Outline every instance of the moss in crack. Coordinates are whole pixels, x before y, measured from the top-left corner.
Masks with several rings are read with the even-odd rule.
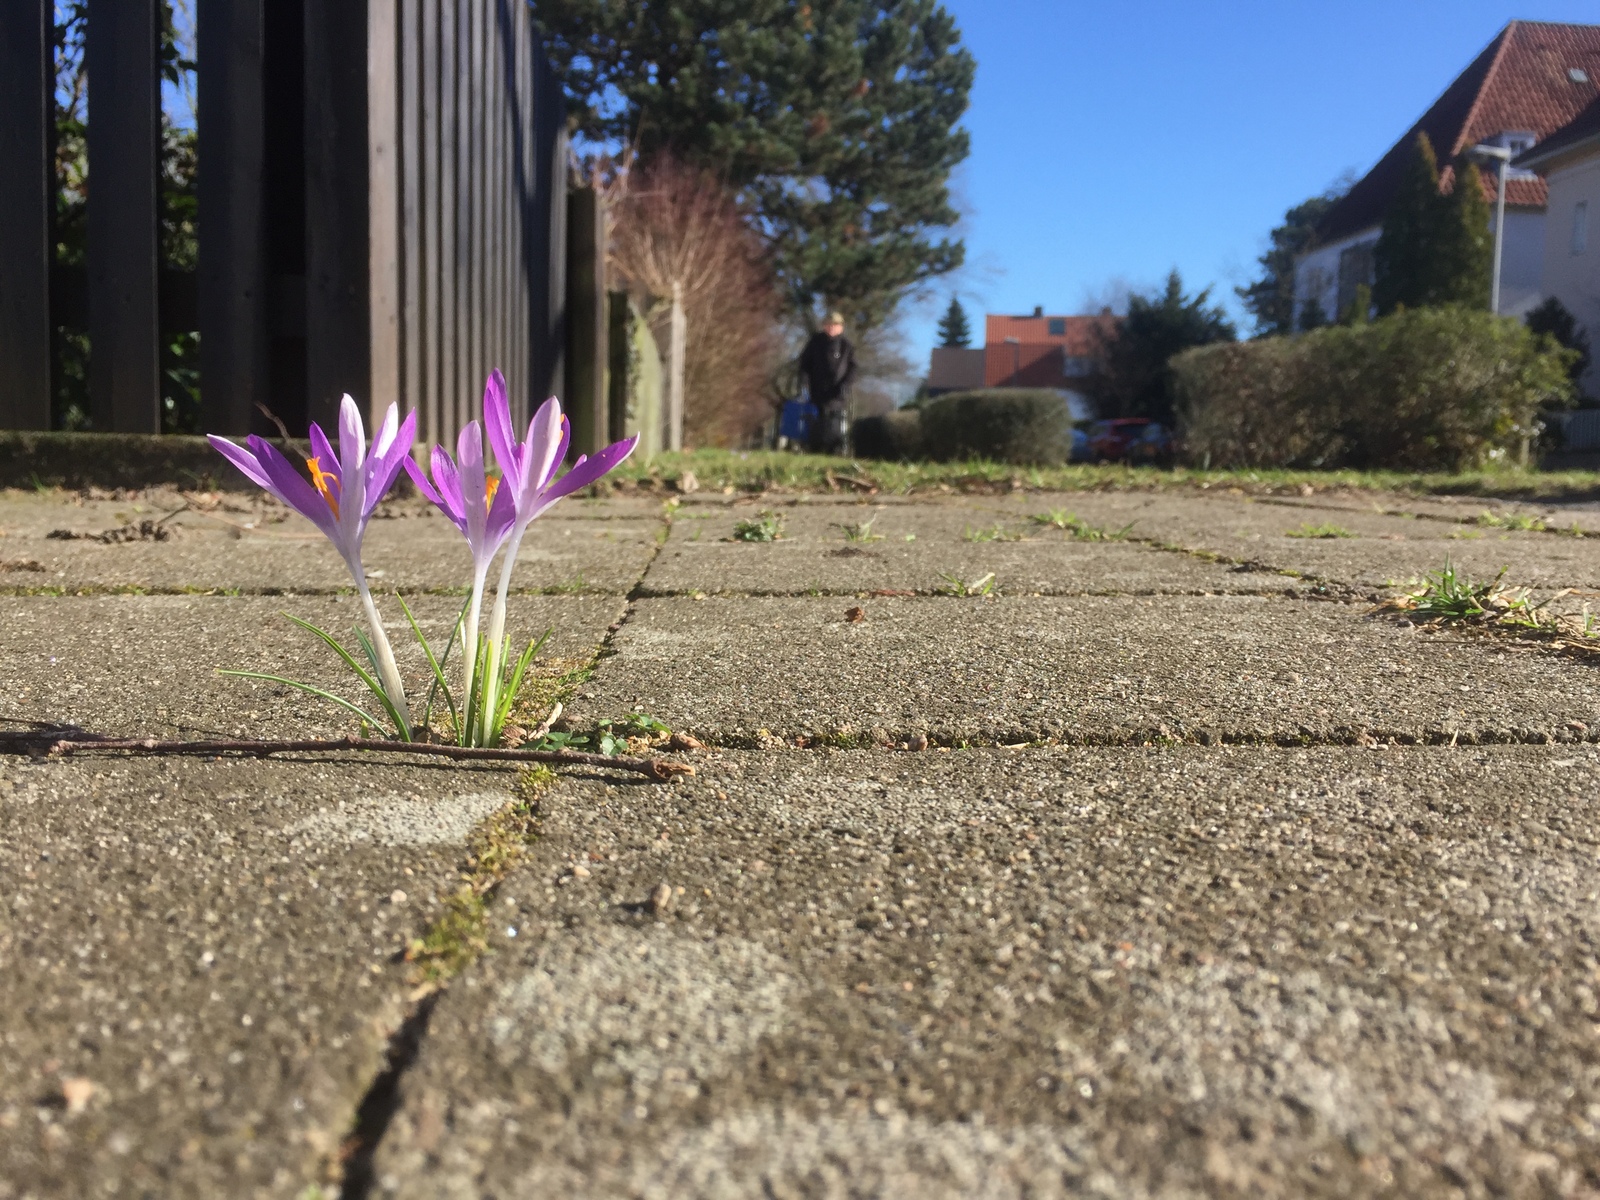
[[[413,985],[435,989],[447,983],[488,950],[488,910],[497,889],[509,872],[525,858],[529,846],[537,839],[539,799],[557,777],[546,767],[536,766],[520,772],[515,799],[482,822],[473,833],[456,889],[440,897],[442,910],[431,926],[409,944],[404,957],[413,965]]]

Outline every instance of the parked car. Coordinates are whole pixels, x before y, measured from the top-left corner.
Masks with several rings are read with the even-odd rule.
[[[1088,437],[1090,450],[1095,460],[1107,462],[1152,463],[1169,461],[1173,450],[1171,435],[1160,423],[1144,418],[1118,418],[1094,422],[1089,428]]]
[[[1093,461],[1093,453],[1088,432],[1082,425],[1074,425],[1071,431],[1071,445],[1069,461],[1076,463]]]

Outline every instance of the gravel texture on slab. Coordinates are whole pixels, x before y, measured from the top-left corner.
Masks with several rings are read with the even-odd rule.
[[[1238,571],[1196,558],[1118,542],[1076,540],[1057,528],[1001,518],[991,506],[948,503],[924,505],[749,505],[708,507],[675,514],[671,536],[642,582],[641,593],[661,595],[699,591],[761,594],[852,593],[876,590],[933,592],[990,575],[1007,591],[1029,594],[1179,594],[1280,592],[1303,585],[1299,580],[1267,571]],[[764,513],[781,523],[781,538],[767,543],[738,539],[739,523],[762,520]]]
[[[327,701],[277,684],[220,675],[222,669],[250,670],[310,683],[363,705],[376,703],[331,650],[279,614],[288,611],[329,631],[359,655],[350,629],[364,620],[356,597],[228,597],[180,596],[0,597],[0,662],[7,664],[7,716],[78,724],[97,732],[125,736],[343,736],[353,733],[357,719]],[[587,660],[625,608],[620,597],[513,597],[508,604],[507,632],[517,647],[553,629],[541,662],[573,664]],[[391,597],[378,603],[415,711],[420,712],[432,674],[397,602]],[[437,653],[448,641],[463,599],[421,595],[408,602]]]
[[[897,740],[920,730],[937,739],[1008,743],[1036,740],[1139,742],[1164,738],[1285,742],[1379,738],[1480,741],[1566,739],[1600,732],[1600,692],[1593,669],[1526,644],[1422,631],[1354,605],[1248,596],[1003,598],[995,599],[671,598],[640,600],[572,708],[573,720],[613,717],[636,708],[711,741],[745,744],[769,735]]]
[[[267,497],[207,497],[204,501],[173,496],[123,501],[83,501],[75,506],[12,494],[0,499],[0,588],[14,590],[119,588],[229,590],[260,592],[324,591],[353,588],[347,568],[325,537],[308,521]],[[529,527],[513,577],[514,588],[627,593],[654,553],[661,512],[641,518],[607,507],[567,502]],[[364,538],[364,560],[373,588],[434,589],[467,587],[472,563],[463,537],[443,515],[415,500],[381,504]]]
[[[467,832],[476,820],[511,801],[514,771],[304,759],[287,762],[132,760],[108,756],[67,762],[0,759],[0,1182],[0,1197],[290,1197],[325,1179],[363,1094],[383,1066],[385,1041],[405,1010],[408,970],[397,955],[438,913],[437,896],[453,887]]]
[[[697,756],[698,775],[661,788],[568,778],[546,795],[535,857],[507,879],[494,909],[492,950],[442,998],[376,1161],[380,1194],[404,1197],[694,1196],[1050,1197],[1580,1195],[1600,1157],[1600,1053],[1594,1045],[1600,756],[1592,746],[1357,749],[1172,748],[932,752],[744,752]]]

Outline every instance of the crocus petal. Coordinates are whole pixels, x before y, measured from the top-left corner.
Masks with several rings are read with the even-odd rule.
[[[520,462],[510,417],[509,405],[504,378],[499,370],[494,369],[486,382],[483,405],[484,425],[490,446],[499,465],[505,483],[514,493],[520,490]]]
[[[339,417],[339,448],[341,463],[348,475],[359,469],[366,457],[365,431],[359,408],[353,398],[347,393],[342,396]]]
[[[411,462],[410,453],[414,443],[417,414],[413,411],[399,424],[398,429],[392,436],[391,443],[381,456],[375,455],[367,461],[372,474],[366,489],[363,524],[388,491],[406,463]]]
[[[514,498],[508,485],[503,482],[497,490],[490,505],[486,525],[486,535],[497,548],[516,521],[516,507]]]
[[[466,498],[463,494],[460,478],[456,465],[443,448],[435,446],[432,456],[432,467],[435,483],[443,502],[442,507],[448,516],[465,532],[466,528]]]
[[[426,474],[412,459],[408,458],[404,461],[404,468],[421,494],[429,501],[449,515],[447,507],[443,499],[428,479]]]
[[[397,435],[398,421],[398,413],[397,406],[391,402],[374,437],[371,449],[371,456],[377,458],[385,458],[392,446]]]
[[[249,440],[258,461],[269,476],[268,490],[293,509],[309,519],[330,538],[344,554],[345,548],[337,534],[337,526],[332,513],[324,499],[295,469],[283,455],[263,439],[253,436]]]
[[[207,435],[209,443],[253,482],[264,489],[273,490],[270,477],[259,464],[255,455],[248,450],[216,435]]]
[[[538,490],[544,486],[551,472],[559,461],[556,455],[562,443],[562,415],[559,401],[551,396],[539,409],[530,422],[527,438],[522,448],[520,485],[518,489],[519,516],[527,516],[523,510],[536,501]]]
[[[553,455],[548,477],[542,482],[545,487],[549,484],[555,472],[565,460],[570,445],[571,423],[564,414],[561,421],[560,438],[556,453]]]
[[[568,472],[541,494],[540,512],[557,500],[597,480],[616,467],[630,455],[640,439],[636,436],[614,443],[597,452],[593,457],[581,457]]]

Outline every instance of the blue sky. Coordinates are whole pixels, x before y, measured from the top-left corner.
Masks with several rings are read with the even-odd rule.
[[[1209,285],[1245,325],[1232,288],[1251,279],[1267,234],[1288,207],[1322,190],[1348,169],[1364,173],[1510,19],[1600,22],[1594,0],[1525,0],[1513,8],[1490,0],[1231,0],[1203,5],[1190,0],[946,0],[979,64],[966,125],[972,136],[972,154],[954,178],[969,265],[906,315],[907,349],[919,375],[925,371],[937,317],[954,289],[968,308],[980,341],[982,312],[1079,311],[1123,281],[1141,289],[1155,286],[1174,265],[1190,287]]]

